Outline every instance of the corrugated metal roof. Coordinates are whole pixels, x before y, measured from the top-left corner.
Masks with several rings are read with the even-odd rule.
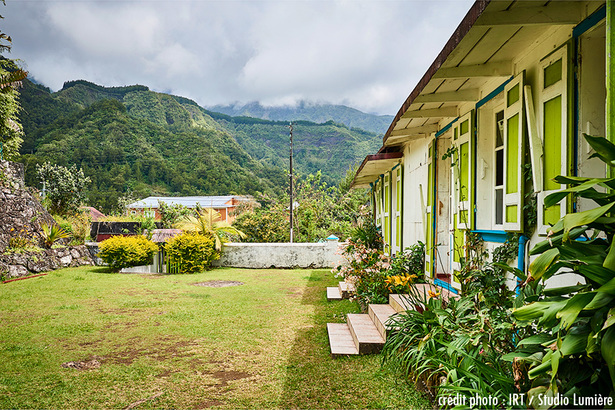
[[[188,208],[195,208],[197,204],[205,208],[211,208],[220,209],[234,206],[228,203],[233,199],[240,201],[245,201],[248,197],[240,196],[200,196],[178,197],[160,197],[152,196],[132,203],[127,206],[127,208],[136,209],[147,209],[158,208],[158,203],[162,202],[168,205],[182,205]]]

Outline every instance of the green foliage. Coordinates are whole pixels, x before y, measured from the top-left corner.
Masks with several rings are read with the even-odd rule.
[[[71,234],[65,230],[57,224],[53,224],[49,225],[44,223],[41,227],[43,231],[43,237],[44,243],[46,248],[51,249],[52,245],[53,245],[58,241],[62,239],[69,238]]]
[[[396,253],[391,259],[389,273],[391,275],[403,275],[407,274],[416,275],[417,278],[424,278],[425,245],[420,241],[415,244],[405,249],[404,251]]]
[[[158,201],[158,208],[161,215],[161,222],[164,229],[169,229],[178,222],[182,219],[186,217],[194,211],[180,204],[176,204],[170,205],[164,202]]]
[[[33,235],[26,229],[22,229],[18,231],[14,228],[9,229],[10,238],[9,236],[8,246],[12,251],[17,250],[24,249],[29,247],[34,246],[35,239]]]
[[[353,228],[351,231],[350,239],[355,242],[363,245],[368,248],[381,249],[384,244],[380,229],[375,225],[375,218],[373,218],[371,213],[367,207],[361,207],[357,224]]]
[[[190,123],[161,126],[127,112],[126,106],[116,100],[102,100],[59,119],[51,125],[37,131],[36,153],[23,160],[35,164],[47,161],[68,167],[72,164],[79,164],[92,182],[86,193],[89,203],[106,213],[117,210],[120,199],[129,193],[137,197],[144,197],[155,194],[163,195],[173,193],[184,195],[219,195],[232,193],[253,194],[259,191],[273,193],[284,183],[284,172],[256,163],[228,133]],[[26,183],[33,184],[35,179],[31,172],[33,165],[26,168]]]
[[[278,203],[268,208],[257,208],[243,212],[233,221],[233,226],[242,231],[246,235],[245,242],[267,243],[288,242],[290,226],[289,221],[289,212],[282,204]]]
[[[79,210],[72,214],[61,216],[63,215],[55,215],[53,216],[58,225],[63,229],[68,232],[72,238],[71,245],[79,245],[84,244],[86,240],[89,236],[91,224],[91,219],[89,213],[82,210]]]
[[[19,121],[18,115],[21,108],[18,98],[19,94],[17,88],[21,85],[21,81],[28,75],[14,61],[5,59],[0,59],[0,147],[2,150],[2,156],[4,160],[14,160],[19,154],[19,149],[23,140],[23,131]],[[5,39],[4,34],[0,32],[0,40]],[[0,48],[4,47],[0,43]]]
[[[84,191],[88,183],[91,182],[89,178],[85,176],[83,170],[78,168],[74,165],[69,168],[48,163],[44,163],[43,165],[37,166],[37,172],[39,179],[45,188],[46,199],[49,206],[49,210],[53,213],[66,214],[76,212],[83,201],[85,196]]]
[[[265,107],[260,104],[255,102],[240,106],[235,105],[227,106],[215,106],[210,108],[211,111],[215,111],[214,115],[220,113],[236,117],[240,116],[286,122],[300,120],[318,123],[332,122],[345,124],[348,128],[357,128],[379,134],[383,134],[391,123],[393,117],[388,115],[376,115],[363,113],[355,109],[340,105],[314,104],[303,102],[298,103],[296,106]]]
[[[104,262],[108,264],[113,271],[118,271],[123,268],[150,264],[154,255],[158,250],[158,246],[143,236],[114,236],[100,243],[99,247],[100,251],[98,255]]]
[[[614,241],[615,220],[612,216],[612,210],[615,204],[615,178],[592,178],[559,176],[554,179],[561,184],[567,184],[568,188],[548,196],[545,200],[545,208],[564,200],[568,196],[591,199],[597,204],[597,208],[567,215],[548,230],[548,239],[536,245],[530,253],[538,256],[530,265],[528,278],[519,271],[526,303],[513,311],[519,326],[525,326],[526,335],[519,343],[519,350],[507,356],[526,366],[526,383],[523,387],[536,404],[538,395],[576,395],[589,397],[598,394],[614,396],[615,392],[615,330],[613,318],[615,314],[615,249]],[[594,157],[598,157],[612,169],[615,165],[615,146],[606,139],[584,135],[587,141],[595,151]],[[545,290],[545,283],[549,278],[574,272],[584,278],[585,284]]]
[[[222,221],[220,213],[213,209],[209,208],[203,208],[197,207],[194,213],[186,216],[176,224],[176,227],[183,230],[207,236],[211,236],[214,240],[216,252],[221,251],[222,245],[225,239],[224,234],[236,235],[243,238],[245,234],[225,221]]]
[[[342,253],[343,260],[341,264],[335,267],[332,271],[338,277],[343,278],[345,282],[354,284],[356,291],[356,297],[360,304],[364,307],[371,303],[387,303],[389,292],[388,284],[386,283],[387,275],[387,271],[390,266],[390,261],[388,256],[383,253],[381,249],[372,248],[359,241],[356,242],[351,239],[346,241],[345,247]]]
[[[368,153],[377,151],[381,142],[377,135],[362,131],[349,129],[342,125],[329,122],[322,124],[318,124],[306,122],[295,122],[293,135],[294,157],[293,163],[297,173],[305,175],[312,174],[322,171],[324,182],[332,186],[343,178],[348,166],[362,160]],[[289,148],[288,122],[277,122],[247,118],[232,117],[228,120],[218,119],[219,123],[234,136],[237,142],[254,158],[262,163],[283,169],[288,169],[288,156],[279,153],[287,153]]]
[[[180,97],[151,92],[142,86],[107,88],[80,80],[66,83],[64,88],[55,94],[26,80],[22,99],[24,107],[21,117],[28,138],[22,149],[22,161],[26,166],[26,183],[32,185],[36,183],[35,166],[46,161],[68,167],[75,163],[92,181],[86,193],[89,204],[107,213],[118,210],[120,199],[130,192],[140,198],[152,195],[215,195],[238,194],[279,196],[288,181],[283,170],[287,168],[287,156],[279,154],[288,150],[286,123],[228,117],[215,119],[193,101]],[[378,139],[372,134],[331,123],[321,124],[300,122],[296,138],[296,164],[304,175],[322,170],[330,186],[342,176],[347,167],[378,147]],[[341,219],[350,219],[351,210],[340,207]],[[351,193],[342,205],[359,195]]]
[[[366,190],[348,190],[348,186],[331,187],[322,181],[322,174],[318,171],[315,175],[311,174],[304,178],[296,178],[295,187],[293,214],[294,242],[315,242],[323,240],[332,234],[342,239],[349,237],[357,220],[363,217],[360,211],[361,206],[366,202]],[[245,233],[247,242],[289,242],[290,197],[286,195],[282,195],[276,198],[266,197],[258,198],[263,207],[253,207],[242,212],[232,224]],[[345,179],[353,179],[355,170],[350,168]]]
[[[205,235],[197,233],[186,232],[169,240],[165,246],[167,258],[167,264],[170,272],[177,268],[177,273],[195,273],[200,272],[208,268],[213,260],[219,259],[220,254],[215,248],[215,239],[210,235]]]
[[[429,291],[425,293],[415,290],[409,291],[408,304],[419,308],[393,317],[388,324],[393,330],[388,334],[384,350],[384,360],[390,363],[420,386],[425,386],[436,402],[443,397],[459,395],[466,398],[466,403],[475,396],[497,398],[499,404],[489,403],[486,407],[496,408],[508,398],[508,394],[516,392],[513,375],[513,366],[503,359],[503,355],[514,350],[513,325],[510,315],[513,292],[508,289],[505,282],[506,264],[516,256],[516,237],[512,237],[503,245],[495,249],[492,259],[497,265],[486,262],[488,255],[484,248],[482,239],[477,235],[469,233],[466,239],[465,259],[458,276],[462,283],[463,293],[459,299],[445,299],[437,292]]]

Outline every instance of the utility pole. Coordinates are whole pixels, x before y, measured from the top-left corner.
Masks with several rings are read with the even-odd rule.
[[[290,135],[290,243],[293,243],[293,204],[294,200],[293,195],[293,124],[291,121],[289,125]]]

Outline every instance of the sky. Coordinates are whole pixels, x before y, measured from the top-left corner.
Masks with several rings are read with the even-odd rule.
[[[342,104],[375,114],[395,114],[437,55],[472,5],[473,0],[7,0],[4,7],[0,5],[0,30],[13,38],[12,51],[4,56],[20,60],[32,78],[55,91],[61,89],[65,81],[83,79],[105,86],[144,85],[155,91],[183,96],[194,100],[203,106],[259,101],[264,105],[292,105],[299,101]]]

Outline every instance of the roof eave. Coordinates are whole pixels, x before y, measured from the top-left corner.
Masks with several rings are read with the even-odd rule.
[[[491,0],[477,0],[472,6],[466,15],[434,61],[410,94],[403,104],[393,120],[383,138],[383,145],[379,152],[385,149],[387,140],[398,122],[402,116],[431,80],[434,75],[465,36],[470,30],[476,21],[484,11]]]

